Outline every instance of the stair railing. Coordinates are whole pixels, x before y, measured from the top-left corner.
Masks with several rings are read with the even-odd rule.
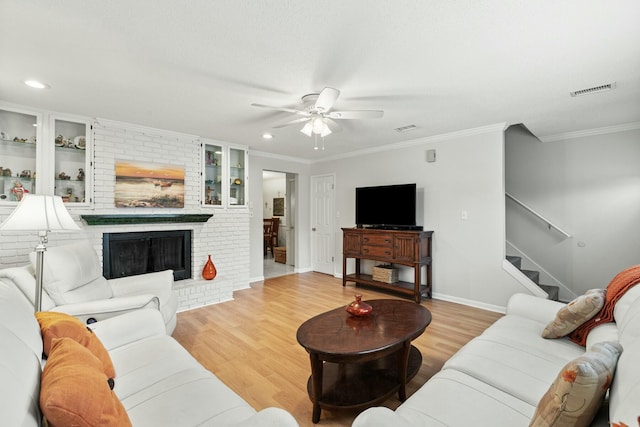
[[[522,207],[527,211],[536,217],[544,222],[547,226],[549,230],[555,230],[561,234],[566,238],[571,238],[571,235],[558,226],[553,223],[545,217],[523,202],[516,198],[508,192],[505,192],[505,196],[513,201]]]

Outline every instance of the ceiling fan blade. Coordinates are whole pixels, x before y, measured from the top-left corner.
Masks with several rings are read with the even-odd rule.
[[[363,119],[380,118],[384,116],[384,111],[378,110],[354,110],[350,111],[333,111],[325,115],[333,119]]]
[[[251,105],[255,107],[265,108],[270,109],[272,109],[280,111],[289,112],[294,114],[303,115],[308,117],[310,115],[307,112],[284,107],[279,107],[261,104],[252,103]]]
[[[304,122],[309,120],[309,118],[305,117],[301,118],[299,118],[282,124],[273,126],[272,128],[275,129],[281,128],[292,125],[293,124]]]
[[[337,99],[340,93],[340,91],[336,89],[328,87],[325,87],[320,93],[317,100],[316,99],[315,107],[318,111],[325,112],[329,111],[333,106]]]

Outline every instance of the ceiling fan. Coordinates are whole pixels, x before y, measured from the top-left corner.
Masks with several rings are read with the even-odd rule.
[[[316,144],[315,149],[318,149],[317,142],[317,136],[324,137],[334,132],[340,131],[341,128],[335,120],[342,120],[379,118],[383,117],[384,112],[380,110],[359,110],[331,111],[341,91],[334,88],[326,87],[319,93],[314,93],[305,95],[301,98],[306,107],[302,110],[284,107],[279,107],[261,104],[251,104],[252,106],[271,109],[292,113],[303,117],[300,117],[283,124],[274,126],[274,128],[280,128],[295,124],[304,122],[304,126],[300,131],[309,137],[316,136]]]

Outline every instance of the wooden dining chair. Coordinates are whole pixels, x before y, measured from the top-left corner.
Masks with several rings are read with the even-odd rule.
[[[263,221],[263,242],[264,254],[266,257],[269,247],[273,256],[273,223],[271,218],[264,218]]]
[[[272,255],[273,253],[273,248],[279,246],[278,242],[279,230],[279,224],[280,218],[276,217],[272,217],[274,218],[271,218],[272,224],[271,235],[271,239],[272,239],[271,243]]]

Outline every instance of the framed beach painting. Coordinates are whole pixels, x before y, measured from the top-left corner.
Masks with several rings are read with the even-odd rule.
[[[117,161],[115,165],[115,192],[114,201],[116,207],[153,208],[184,208],[184,182],[185,172],[184,168],[174,165],[168,165],[131,161]]]

